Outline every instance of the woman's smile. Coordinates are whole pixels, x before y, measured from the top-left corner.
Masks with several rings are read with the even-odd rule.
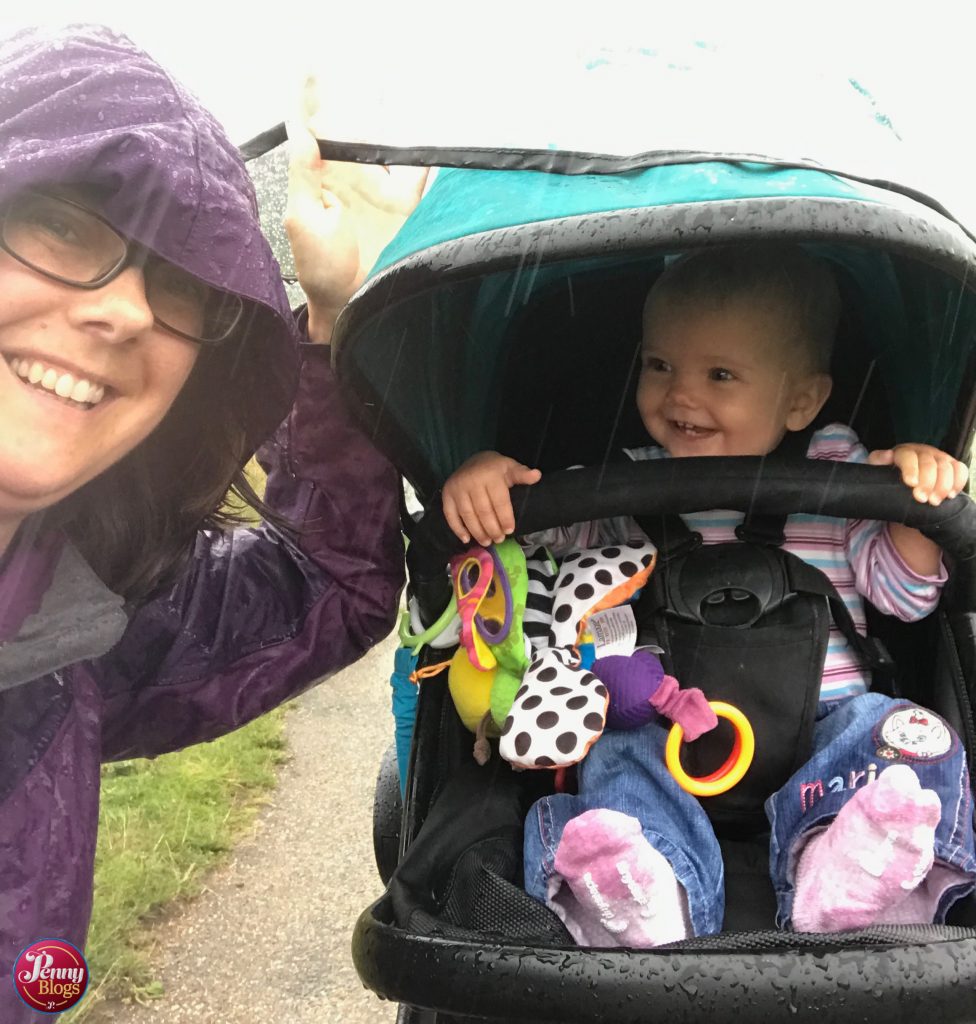
[[[88,410],[97,406],[106,398],[106,386],[94,380],[94,375],[85,374],[60,367],[52,361],[14,356],[5,358],[10,368],[25,385],[45,397],[54,397],[76,408]]]
[[[6,257],[0,256],[0,475],[0,519],[14,520],[57,502],[123,458],[157,426],[168,411],[192,369],[200,350],[196,344],[157,327],[146,301],[142,275],[136,267],[127,270],[100,289],[85,290],[52,281]]]

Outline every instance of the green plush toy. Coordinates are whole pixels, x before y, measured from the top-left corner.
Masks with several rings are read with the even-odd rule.
[[[512,538],[508,538],[493,548],[507,577],[511,604],[511,626],[504,638],[492,646],[498,663],[490,695],[490,712],[495,725],[500,728],[506,719],[530,661],[523,631],[523,623],[528,587],[528,578],[525,555],[520,545]]]
[[[523,630],[523,621],[528,590],[528,575],[525,556],[517,541],[509,538],[487,550],[475,547],[452,559],[451,568],[456,606],[462,619],[461,644],[451,663],[449,675],[450,692],[464,724],[481,738],[486,734],[497,735],[509,712],[530,661]]]

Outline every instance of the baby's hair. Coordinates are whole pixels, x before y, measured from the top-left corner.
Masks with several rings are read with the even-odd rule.
[[[749,299],[769,310],[782,313],[793,330],[793,336],[785,340],[800,346],[806,352],[810,372],[828,373],[840,312],[840,296],[835,278],[826,263],[810,256],[799,246],[787,243],[748,243],[736,246],[724,246],[689,255],[670,265],[650,288],[645,305],[645,317],[667,305],[719,307],[736,300]]]

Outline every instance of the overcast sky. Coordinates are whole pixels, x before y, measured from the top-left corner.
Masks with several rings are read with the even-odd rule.
[[[523,85],[531,98],[533,81],[556,55],[604,46],[655,46],[663,36],[728,42],[841,67],[868,86],[904,136],[917,142],[966,189],[976,150],[972,137],[972,44],[976,36],[976,5],[960,0],[926,0],[906,16],[899,5],[862,0],[827,0],[805,5],[784,0],[699,1],[689,13],[680,0],[560,0],[438,0],[409,4],[403,0],[322,1],[312,13],[306,1],[270,0],[262,17],[249,13],[263,5],[206,0],[34,0],[22,6],[36,24],[96,20],[125,31],[182,79],[220,118],[238,143],[297,111],[300,80],[308,69],[319,68],[328,96],[353,118],[358,106],[372,109],[383,95],[401,111],[431,95],[431,84],[418,83],[417,69],[444,63],[476,79]],[[464,109],[450,109],[452,90],[436,87],[436,102],[455,123],[466,117]],[[0,34],[28,23],[28,14],[0,14]]]
[[[591,0],[482,0],[441,0],[409,4],[403,0],[322,1],[314,11],[306,1],[268,0],[264,17],[251,14],[263,4],[205,0],[29,0],[18,13],[0,13],[0,32],[28,23],[102,22],[125,31],[171,68],[213,108],[237,139],[275,118],[294,97],[299,72],[312,65],[331,66],[333,78],[352,94],[381,85],[400,90],[415,66],[449,50],[504,76],[530,76],[529,55],[596,45],[653,46],[662,33],[703,38],[749,40],[777,51],[847,64],[914,121],[917,111],[927,109],[939,127],[954,124],[948,110],[931,109],[935,96],[951,96],[958,115],[969,112],[959,90],[969,88],[976,14],[967,0],[928,0],[909,15],[896,13],[903,6],[866,0],[801,4],[783,0],[739,0],[735,3],[695,3],[693,12],[681,12],[682,2]],[[517,52],[518,61],[494,61],[493,53]],[[955,120],[956,130],[969,128]]]

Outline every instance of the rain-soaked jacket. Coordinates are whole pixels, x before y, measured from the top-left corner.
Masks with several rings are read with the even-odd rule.
[[[261,456],[270,469],[265,500],[302,529],[293,542],[270,526],[199,535],[191,561],[177,582],[132,608],[107,589],[70,544],[50,547],[31,568],[31,580],[45,580],[39,606],[0,647],[0,1022],[12,1024],[35,1016],[12,989],[11,966],[26,944],[55,936],[83,946],[90,915],[101,761],[159,754],[227,733],[359,657],[391,628],[404,573],[394,471],[353,425],[338,394],[325,347],[300,343],[273,258],[259,230],[251,187],[234,148],[200,106],[127,40],[103,30],[84,29],[58,41],[28,33],[0,47],[0,201],[30,183],[69,181],[105,187],[104,214],[119,230],[208,281],[248,297],[264,310],[251,327],[231,386],[253,412],[253,438],[267,437],[289,410],[275,395],[292,396],[297,363],[299,388],[293,409]],[[8,552],[4,574],[17,568]]]

